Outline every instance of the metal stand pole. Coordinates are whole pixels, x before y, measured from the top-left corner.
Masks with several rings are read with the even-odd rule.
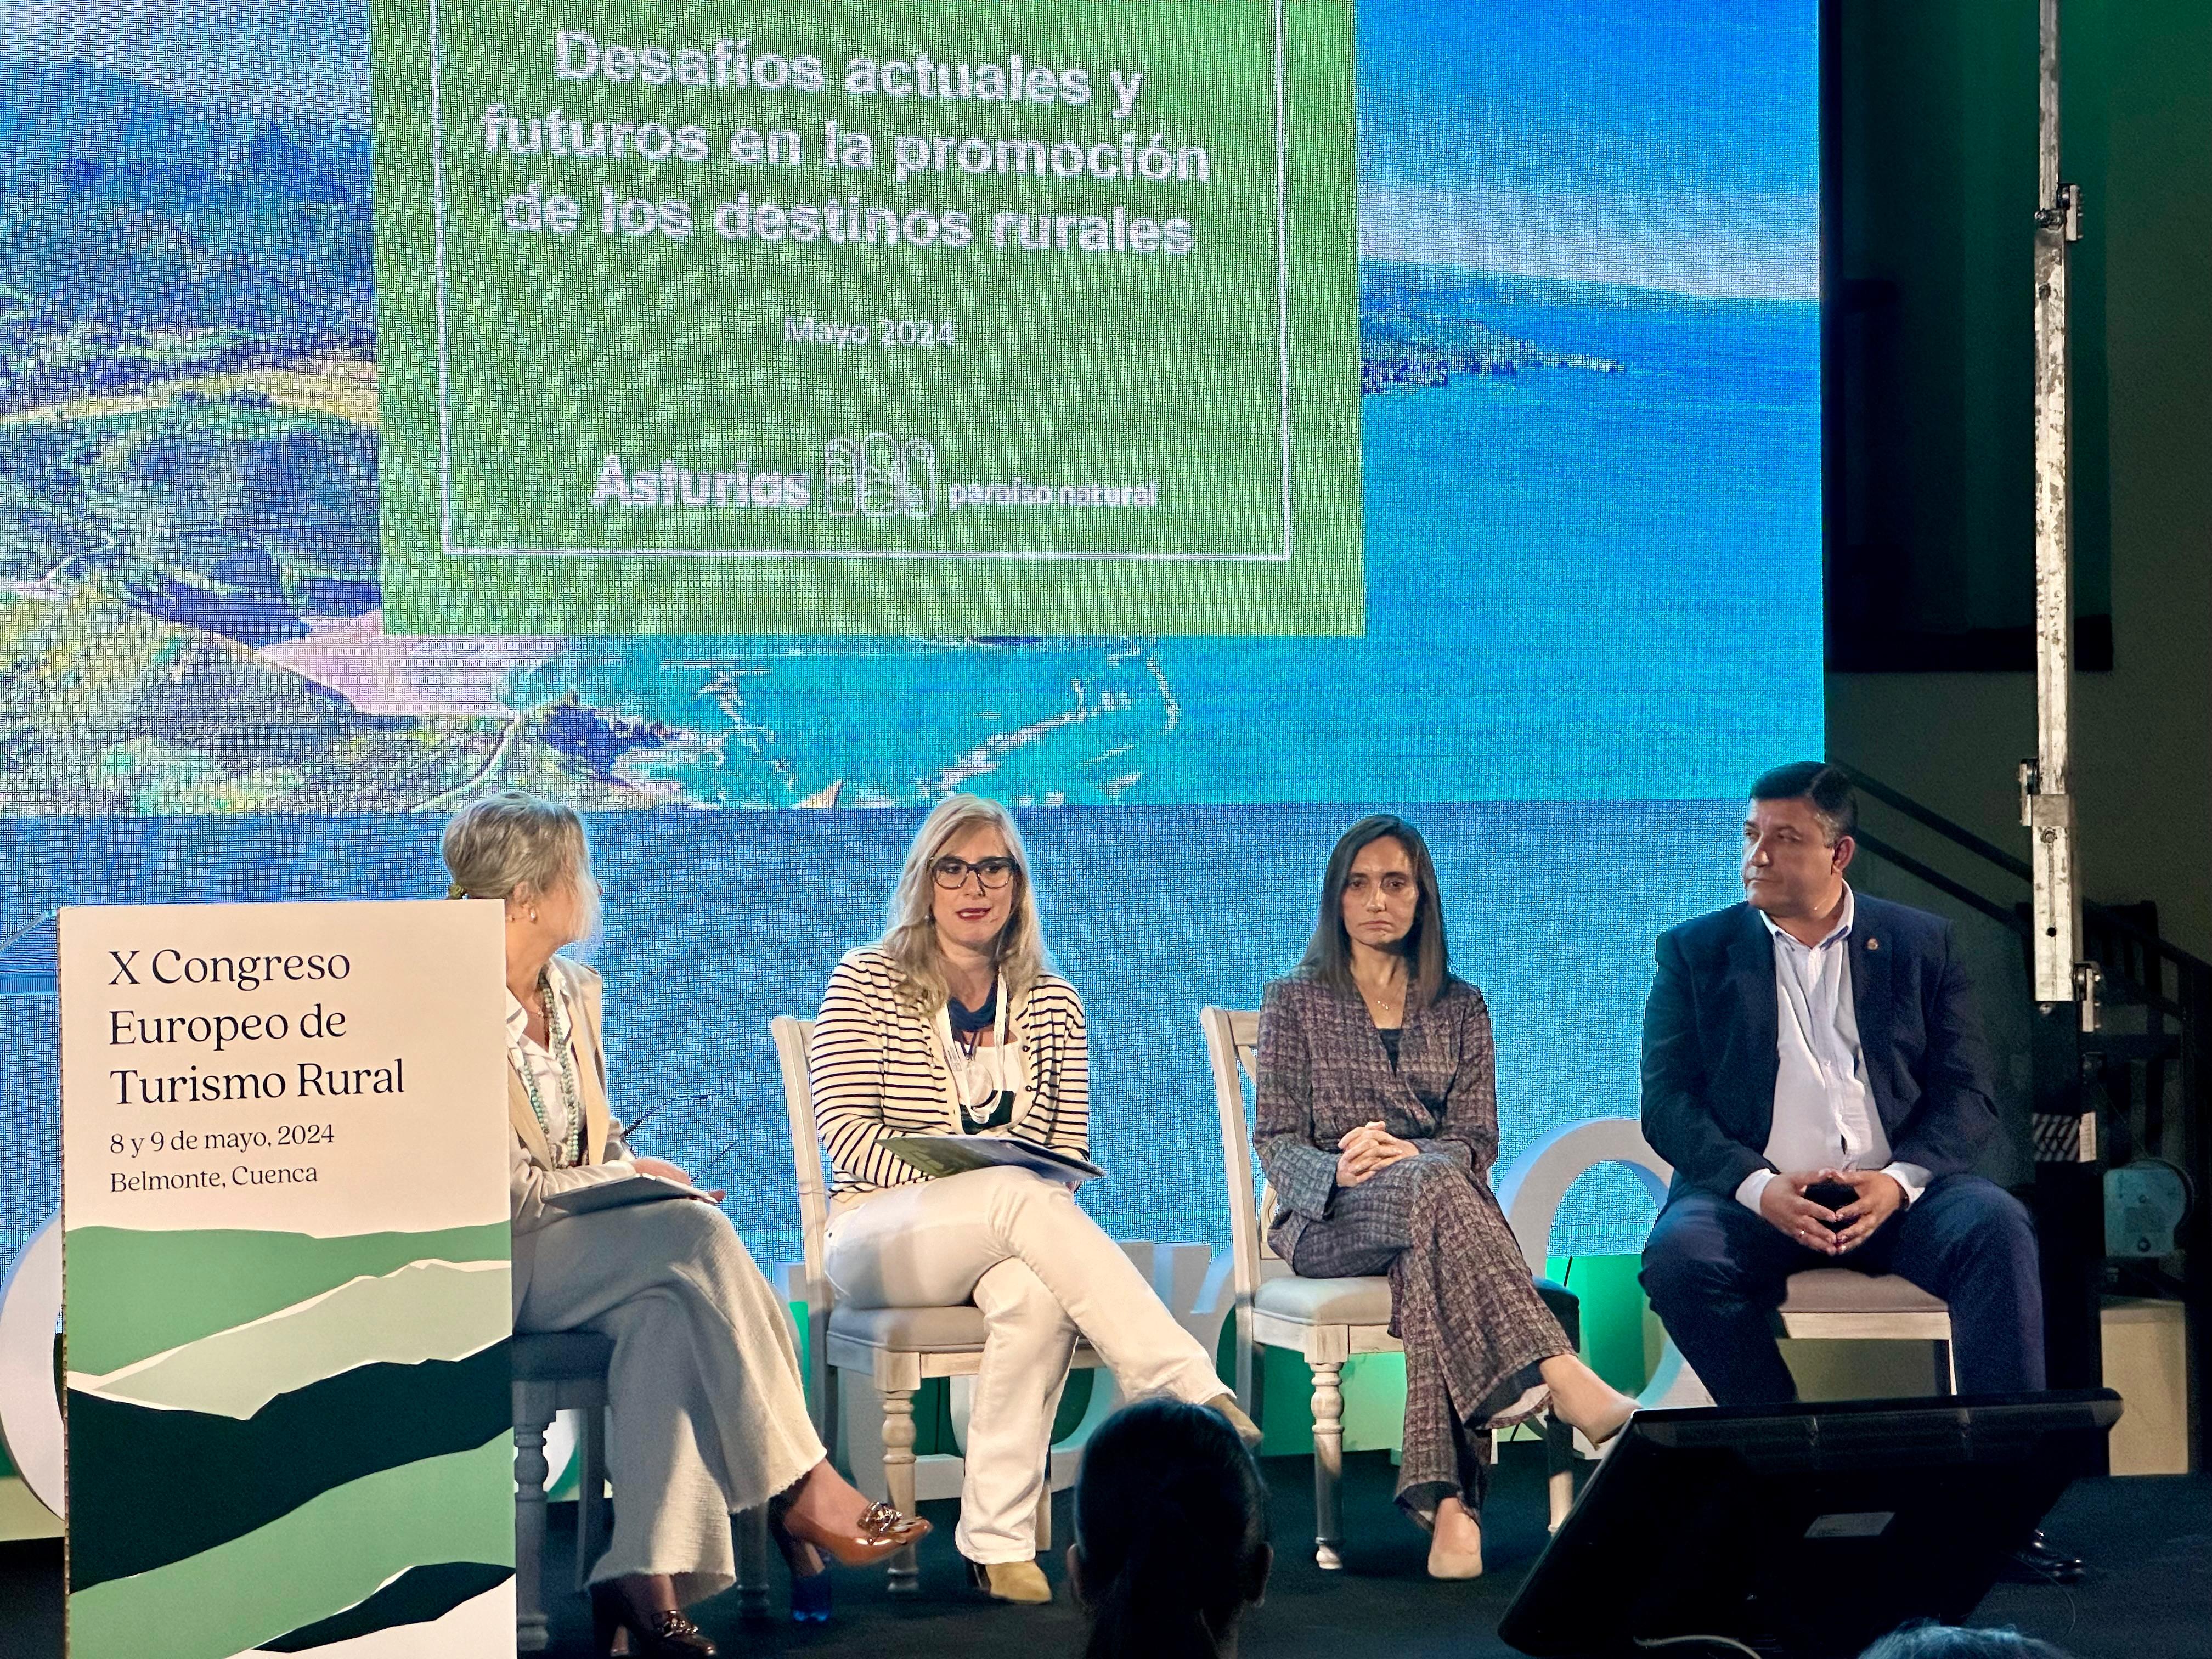
[[[2042,1255],[2050,1381],[2052,1387],[2094,1387],[2101,1382],[2100,1303],[2105,1249],[2096,1118],[2083,1099],[2080,1037],[2097,1029],[2097,967],[2084,958],[2081,902],[2075,866],[2075,817],[2070,787],[2070,690],[2073,641],[2068,300],[2068,249],[2080,236],[2080,188],[2060,179],[2059,0],[2040,0],[2040,171],[2034,245],[2035,471],[2035,624],[2038,753],[2021,766],[2022,821],[2031,832],[2033,994],[2039,1006],[2035,1115],[2036,1200]]]

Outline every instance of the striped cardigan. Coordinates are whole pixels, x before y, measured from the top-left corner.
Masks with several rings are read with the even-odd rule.
[[[889,956],[870,945],[847,953],[832,973],[812,1033],[807,1060],[817,1132],[832,1165],[834,1194],[863,1193],[927,1178],[881,1147],[884,1139],[899,1134],[961,1133],[950,1074],[933,1022],[896,995],[899,975]],[[1082,1003],[1072,983],[1047,972],[1009,1014],[1009,1028],[1019,1042],[1030,1073],[1030,1097],[1006,1132],[1082,1158],[1088,1158],[1088,1034]]]

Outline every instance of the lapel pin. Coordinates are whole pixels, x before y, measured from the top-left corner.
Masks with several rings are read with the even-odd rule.
[[[1872,951],[1879,949],[1879,939],[1869,936],[1866,947],[1868,951]]]

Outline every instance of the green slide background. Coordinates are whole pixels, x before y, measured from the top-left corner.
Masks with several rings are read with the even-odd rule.
[[[1273,0],[981,7],[945,0],[880,0],[755,11],[750,33],[696,9],[592,0],[437,0],[438,143],[430,129],[431,11],[396,6],[373,11],[385,623],[388,632],[568,632],[585,616],[596,633],[1358,633],[1363,629],[1352,9],[1342,0],[1287,0],[1280,6],[1284,125],[1279,148]],[[821,59],[821,92],[558,78],[556,31],[584,30],[598,43],[713,50],[723,24],[752,52]],[[1120,145],[1204,146],[1208,181],[1045,178],[933,170],[937,137]],[[975,240],[964,248],[726,239],[714,220],[744,192],[745,204],[841,202],[969,216]],[[851,95],[844,88],[849,59],[910,62],[921,52],[946,64],[1087,68],[1087,105]],[[708,152],[699,162],[487,153],[483,117],[494,103],[518,120],[696,124]],[[824,482],[825,446],[881,432],[934,447],[933,509],[884,516],[833,516]],[[810,475],[807,507],[592,506],[609,454],[629,477],[650,469]],[[1016,226],[997,246],[995,214],[1115,216],[1189,222],[1189,253],[1024,250]],[[1156,507],[951,506],[955,485],[1157,483]],[[787,343],[786,320],[953,323],[954,343],[929,348]],[[509,229],[504,204],[529,188],[577,204],[573,231]],[[688,235],[606,234],[604,191],[643,221],[672,199],[690,208]],[[733,160],[733,131],[795,132],[799,166]],[[440,318],[433,193],[441,180],[447,492],[441,492]],[[872,140],[872,169],[825,167],[825,120]],[[898,135],[930,138],[933,170],[896,181]],[[1145,72],[1131,114],[1116,122],[1113,70]],[[1285,558],[1285,421],[1291,490]]]

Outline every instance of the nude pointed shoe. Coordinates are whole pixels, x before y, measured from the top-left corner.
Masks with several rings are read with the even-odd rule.
[[[1437,1534],[1434,1512],[1414,1512],[1412,1518],[1432,1536],[1427,1562],[1427,1576],[1438,1580],[1468,1580],[1481,1577],[1485,1570],[1480,1540],[1480,1518],[1470,1515],[1477,1533],[1477,1542],[1470,1551],[1449,1547]]]
[[[1620,1395],[1613,1407],[1599,1423],[1582,1431],[1599,1459],[1604,1458],[1619,1442],[1622,1433],[1640,1408],[1638,1401],[1630,1396]]]

